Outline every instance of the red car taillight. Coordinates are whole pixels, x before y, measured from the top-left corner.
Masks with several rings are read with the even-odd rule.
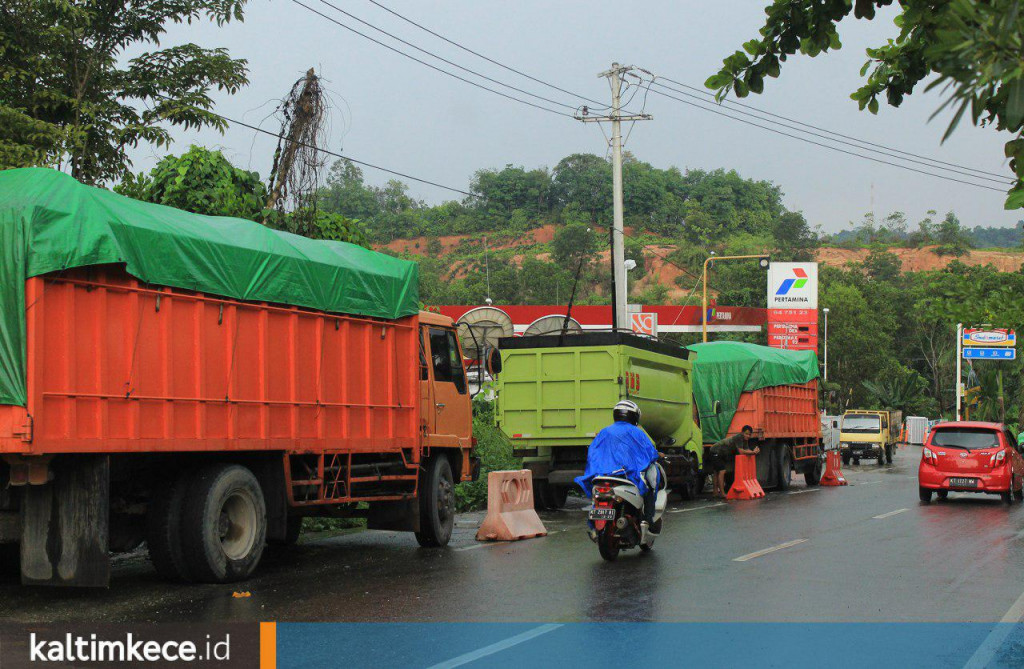
[[[990,461],[990,467],[994,468],[995,467],[1003,464],[1006,458],[1006,454],[1005,451],[999,451],[991,456]]]
[[[922,457],[924,461],[934,465],[938,465],[937,457],[933,451],[929,447],[924,447],[922,451]]]

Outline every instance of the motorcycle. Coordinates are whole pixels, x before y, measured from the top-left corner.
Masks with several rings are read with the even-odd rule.
[[[657,488],[654,519],[645,533],[640,523],[644,518],[644,499],[636,485],[624,476],[611,475],[595,477],[592,483],[592,506],[587,515],[592,526],[588,533],[592,541],[597,543],[601,557],[608,561],[615,561],[620,551],[638,547],[644,552],[652,550],[654,542],[662,528],[662,519],[667,503],[668,492],[665,472],[661,465],[657,464]],[[656,469],[650,468],[647,477],[648,485],[656,485],[652,478]]]

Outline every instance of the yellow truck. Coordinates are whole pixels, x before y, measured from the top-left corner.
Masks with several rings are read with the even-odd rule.
[[[902,421],[901,411],[883,410],[848,410],[843,415],[840,430],[841,453],[843,464],[859,464],[861,458],[876,459],[878,464],[892,463]]]

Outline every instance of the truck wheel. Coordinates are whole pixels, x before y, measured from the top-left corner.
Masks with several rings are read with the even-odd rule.
[[[790,487],[792,472],[792,463],[790,451],[788,445],[783,444],[779,447],[776,461],[778,466],[778,480],[777,489],[783,491],[788,490]]]
[[[536,511],[544,511],[555,507],[552,498],[551,488],[547,480],[543,479],[533,478],[533,483],[534,505]]]
[[[560,486],[548,485],[548,500],[552,509],[559,509],[564,508],[567,500],[569,489],[567,486]]]
[[[849,465],[850,463],[850,455],[844,453],[841,458],[842,460],[843,465]]]
[[[931,501],[933,490],[922,487],[919,487],[919,498],[922,503],[929,504]]]
[[[420,484],[420,530],[414,534],[420,546],[427,547],[442,547],[447,545],[453,532],[455,517],[455,504],[453,476],[448,458],[441,456],[433,458],[427,465]]]
[[[268,540],[268,545],[283,546],[292,546],[296,544],[301,535],[304,518],[301,516],[289,515],[286,520],[286,532],[283,539],[275,540]]]
[[[188,582],[192,580],[184,555],[181,530],[185,496],[191,482],[191,478],[184,473],[175,477],[167,484],[156,489],[152,500],[147,509],[147,527],[146,538],[150,560],[158,574],[166,580]]]
[[[804,471],[804,476],[805,482],[808,487],[811,487],[819,485],[822,473],[822,466],[820,458],[816,458],[812,464],[807,466]]]
[[[598,538],[598,545],[600,554],[603,559],[610,562],[616,560],[620,550],[618,540],[615,536],[615,532],[614,523],[609,522],[601,532]]]
[[[195,579],[204,582],[225,583],[243,580],[253,573],[261,558],[266,542],[266,511],[263,493],[255,476],[245,467],[232,464],[216,464],[201,470],[195,477],[188,491],[184,507],[181,532],[186,563]]]
[[[886,449],[886,464],[893,464],[893,452],[895,448],[894,446],[888,446]]]

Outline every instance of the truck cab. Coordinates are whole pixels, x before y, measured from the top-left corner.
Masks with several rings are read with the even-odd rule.
[[[896,432],[898,431],[899,419],[893,412],[886,410],[849,410],[843,414],[840,430],[840,436],[842,460],[844,464],[859,464],[861,458],[875,459],[878,465],[892,463],[893,453],[896,447]]]

